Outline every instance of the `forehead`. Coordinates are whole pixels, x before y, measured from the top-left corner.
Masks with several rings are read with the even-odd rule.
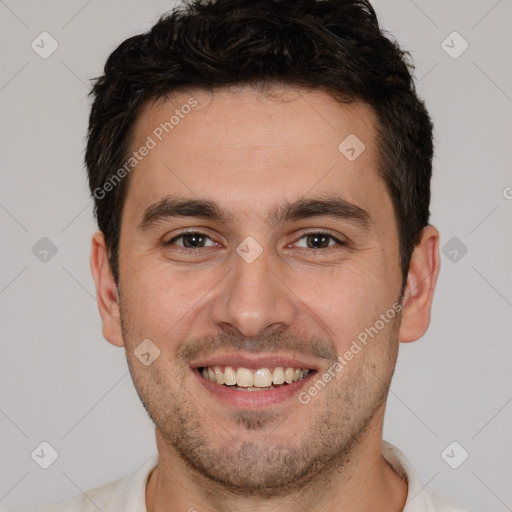
[[[375,117],[372,107],[360,101],[339,102],[326,92],[319,90],[306,90],[289,86],[258,87],[254,86],[223,87],[210,92],[198,88],[147,101],[141,110],[134,126],[134,143],[143,142],[140,138],[153,133],[158,142],[178,143],[187,147],[191,145],[207,150],[243,144],[247,146],[249,141],[255,146],[278,147],[297,145],[297,137],[311,145],[335,143],[347,129],[357,133],[371,145],[374,137]],[[279,133],[279,140],[273,139],[275,133]],[[189,128],[193,123],[193,134]],[[305,133],[306,125],[310,129]],[[161,135],[166,141],[160,141]]]
[[[131,201],[146,205],[159,200],[167,193],[180,193],[231,203],[235,209],[245,210],[252,204],[262,209],[281,200],[292,201],[309,194],[334,193],[358,203],[367,203],[374,211],[382,197],[385,187],[377,171],[379,159],[375,141],[375,116],[371,108],[362,102],[340,103],[324,91],[307,91],[287,86],[275,87],[263,91],[248,87],[226,88],[210,92],[196,89],[148,102],[141,111],[134,126],[131,150],[136,151],[149,143],[152,148],[131,174],[128,195]],[[368,202],[369,194],[374,199]]]

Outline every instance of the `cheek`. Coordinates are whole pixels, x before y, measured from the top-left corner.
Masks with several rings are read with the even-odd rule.
[[[126,271],[125,275],[129,277],[121,283],[126,314],[132,324],[143,330],[147,338],[153,335],[156,339],[171,338],[177,337],[182,330],[186,331],[192,319],[210,300],[216,285],[224,274],[217,268],[199,272],[197,269],[174,266],[172,269],[168,262],[155,262],[153,258],[140,257],[137,265],[126,265]]]
[[[370,265],[362,263],[351,262],[324,273],[308,277],[303,275],[300,280],[293,288],[295,292],[305,306],[305,313],[314,317],[313,319],[320,327],[325,330],[336,344],[338,351],[345,350],[350,344],[365,328],[374,324],[379,315],[389,309],[396,299],[393,291],[396,287],[396,283],[391,283],[381,271],[381,265],[377,263]]]

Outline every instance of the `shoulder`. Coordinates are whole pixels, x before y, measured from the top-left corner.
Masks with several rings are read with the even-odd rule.
[[[71,499],[50,505],[32,512],[98,512],[98,510],[102,510],[110,512],[146,512],[145,499],[145,492],[147,480],[151,472],[158,463],[158,455],[152,457],[134,473],[114,481],[89,490]]]
[[[468,508],[462,507],[455,504],[427,487],[423,486],[419,480],[412,466],[405,456],[399,449],[383,440],[382,449],[382,457],[389,463],[396,473],[407,481],[408,485],[408,491],[407,500],[403,512],[471,512]]]
[[[87,491],[86,492],[71,499],[47,506],[34,512],[91,512],[101,510],[110,510],[114,511],[121,510],[119,507],[127,485],[127,481],[130,477],[123,478],[103,485]]]
[[[448,500],[444,497],[427,488],[423,488],[420,494],[423,494],[422,501],[424,504],[423,508],[418,508],[417,511],[422,510],[436,512],[471,512],[468,508],[462,507]],[[411,501],[410,512],[415,512],[414,503],[415,502]],[[409,512],[409,508],[406,507],[404,512]]]

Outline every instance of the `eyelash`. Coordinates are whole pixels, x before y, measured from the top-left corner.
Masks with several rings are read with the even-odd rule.
[[[347,243],[339,239],[333,235],[328,232],[320,231],[311,231],[313,232],[304,233],[300,236],[298,240],[300,240],[309,236],[317,235],[322,236],[326,236],[332,241],[336,242],[336,245],[341,246],[347,246]],[[178,240],[186,236],[198,235],[206,238],[213,241],[211,237],[204,233],[197,231],[188,231],[180,234],[174,237],[168,241],[164,242],[164,246],[168,246],[173,244]],[[190,248],[182,246],[177,246],[180,250],[196,252],[199,249],[204,249],[209,247]],[[311,250],[316,251],[336,247],[334,246],[328,246],[324,248],[316,248],[303,247],[298,249],[307,250]]]

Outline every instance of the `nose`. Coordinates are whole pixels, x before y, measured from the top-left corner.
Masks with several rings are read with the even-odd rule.
[[[276,330],[282,330],[293,324],[297,313],[297,306],[293,292],[286,286],[283,271],[280,276],[278,266],[274,264],[272,269],[271,258],[263,252],[255,261],[248,263],[237,254],[233,255],[233,268],[222,282],[222,288],[214,300],[211,310],[212,321],[226,331],[249,337],[260,336]]]

